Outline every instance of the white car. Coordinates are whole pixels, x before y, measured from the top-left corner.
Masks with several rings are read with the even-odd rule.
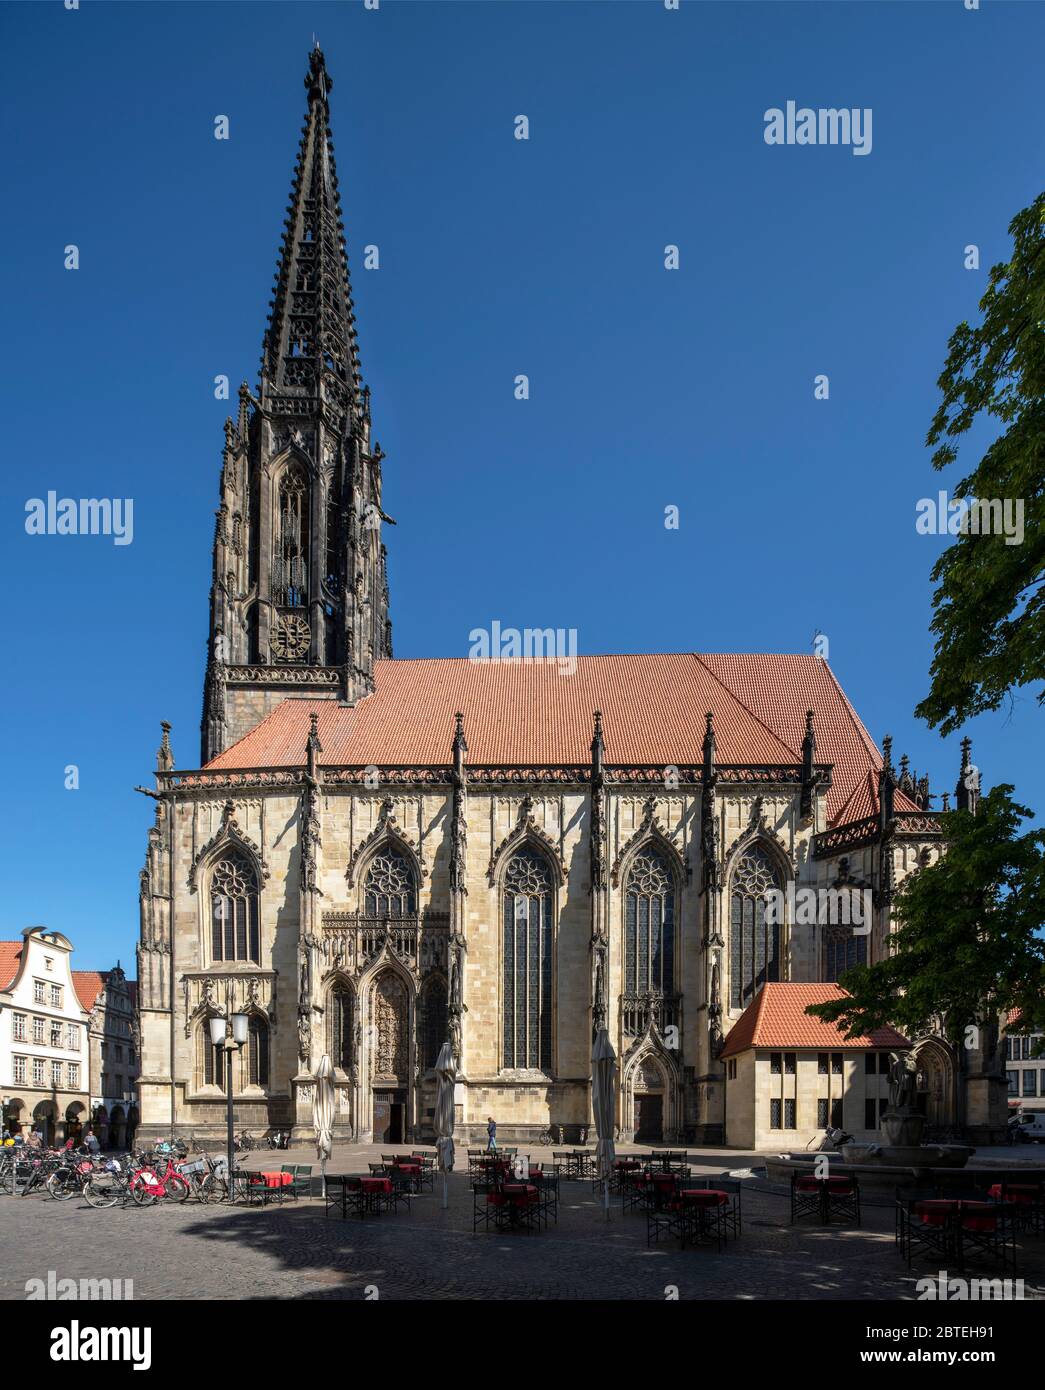
[[[1033,1111],[1023,1110],[1011,1121],[1013,1132],[1014,1142],[1045,1142],[1045,1111],[1037,1110]]]

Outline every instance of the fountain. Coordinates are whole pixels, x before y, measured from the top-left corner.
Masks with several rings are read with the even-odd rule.
[[[818,1155],[807,1153],[782,1154],[767,1159],[767,1171],[770,1181],[790,1180],[792,1172],[808,1172],[815,1157],[826,1158],[829,1163],[841,1163],[857,1175],[861,1184],[872,1187],[889,1188],[925,1185],[932,1183],[932,1170],[963,1168],[976,1150],[968,1145],[921,1143],[927,1118],[915,1106],[916,1060],[912,1053],[901,1056],[894,1053],[891,1057],[889,1080],[889,1108],[882,1114],[882,1126],[888,1143],[862,1143],[850,1140],[834,1150],[821,1150]]]
[[[902,1056],[892,1053],[889,1077],[889,1107],[882,1116],[882,1127],[888,1140],[887,1144],[847,1142],[839,1147],[839,1157],[848,1167],[853,1165],[923,1170],[938,1167],[964,1167],[975,1150],[971,1146],[948,1144],[922,1144],[922,1138],[927,1118],[915,1107],[916,1059],[912,1052]]]

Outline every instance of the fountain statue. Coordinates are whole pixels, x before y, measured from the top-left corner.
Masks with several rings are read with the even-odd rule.
[[[927,1118],[916,1109],[915,1096],[917,1073],[917,1061],[912,1052],[901,1055],[890,1053],[889,1090],[890,1107],[882,1116],[882,1127],[891,1146],[920,1146]]]

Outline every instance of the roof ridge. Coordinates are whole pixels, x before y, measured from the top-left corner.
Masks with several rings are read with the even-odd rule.
[[[801,761],[801,755],[799,751],[786,743],[781,734],[764,723],[761,719],[745,702],[739,695],[728,686],[707,664],[700,653],[692,652],[693,657],[720,687],[729,695],[764,729],[795,757],[796,762]],[[721,655],[760,655],[756,653],[733,653]]]
[[[878,771],[883,761],[881,752],[857,714],[829,663],[826,658],[815,658],[822,661],[829,677],[840,697],[852,723],[870,755],[872,759],[873,770]]]

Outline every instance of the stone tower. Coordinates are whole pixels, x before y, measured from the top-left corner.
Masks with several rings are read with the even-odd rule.
[[[371,443],[369,390],[362,386],[340,201],[329,122],[329,94],[333,84],[318,47],[312,51],[306,80],[308,107],[278,261],[256,395],[241,385],[237,420],[228,419],[214,541],[209,642],[201,731],[203,763],[243,736],[290,693],[353,702],[373,688],[374,661],[392,655],[385,548],[382,542],[381,450]]]

